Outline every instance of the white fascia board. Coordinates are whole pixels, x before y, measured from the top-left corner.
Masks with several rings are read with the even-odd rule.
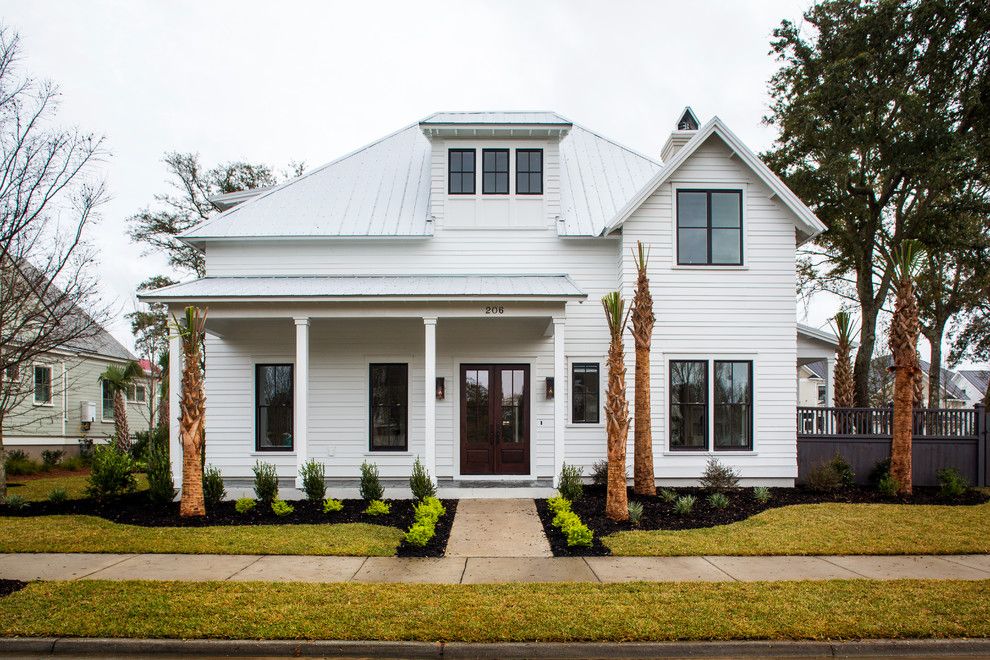
[[[715,134],[725,143],[796,216],[799,228],[804,230],[807,241],[827,228],[815,215],[757,155],[751,150],[716,116],[701,128],[630,201],[602,233],[607,234],[620,226],[710,137]]]

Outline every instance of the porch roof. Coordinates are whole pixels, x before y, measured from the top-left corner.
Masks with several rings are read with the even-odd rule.
[[[276,300],[280,299],[361,300],[473,299],[582,300],[588,296],[566,275],[394,275],[354,276],[337,276],[214,277],[207,277],[138,294],[141,301],[180,302],[235,300]]]

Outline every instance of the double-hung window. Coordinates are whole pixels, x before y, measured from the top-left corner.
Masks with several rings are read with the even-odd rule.
[[[38,405],[51,405],[53,400],[52,391],[52,367],[47,365],[34,365],[34,403]]]
[[[571,398],[572,406],[571,422],[577,424],[598,424],[600,420],[600,363],[573,363],[571,372],[572,394]]]
[[[539,195],[543,193],[543,182],[542,178],[543,168],[543,149],[516,149],[516,194]]]
[[[752,410],[752,374],[753,366],[751,361],[727,361],[715,360],[714,365],[714,390],[713,394],[714,416],[714,446],[716,450],[752,450]]]
[[[712,446],[715,451],[747,451],[753,449],[753,362],[746,360],[713,360],[713,379],[709,382],[709,360],[671,360],[670,365],[670,449],[675,450],[707,451],[709,447],[709,418],[711,414]]]
[[[105,421],[113,421],[115,417],[115,394],[110,384],[105,381],[101,381],[101,419]]]
[[[293,451],[293,364],[258,364],[256,368],[256,451]]]
[[[670,446],[671,450],[707,450],[708,383],[707,360],[671,360],[670,365],[670,415],[671,419]]]
[[[408,447],[408,365],[404,363],[371,364],[369,368],[370,372],[370,415],[369,426],[371,451],[406,451]]]
[[[677,264],[682,265],[743,265],[742,203],[742,192],[738,190],[677,190]]]
[[[509,194],[509,149],[483,149],[483,194]]]
[[[475,149],[449,149],[448,154],[448,194],[464,194],[471,195],[475,194],[475,178],[476,172]]]

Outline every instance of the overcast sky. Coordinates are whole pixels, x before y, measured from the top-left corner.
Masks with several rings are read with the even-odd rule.
[[[59,120],[106,136],[111,154],[105,173],[113,196],[93,237],[101,249],[104,292],[121,313],[110,329],[127,346],[134,345],[123,314],[135,309],[134,289],[145,277],[169,272],[161,256],[142,256],[143,248],[128,241],[124,220],[165,189],[162,154],[170,150],[199,152],[205,166],[236,159],[268,163],[280,168],[295,159],[312,168],[438,110],[552,110],[655,158],[683,106],[691,105],[703,122],[717,113],[753,150],[763,150],[773,141],[774,131],[760,123],[768,108],[766,84],[777,64],[768,54],[771,31],[784,18],[799,22],[807,0],[600,2],[338,2],[2,0],[2,21],[22,35],[25,71],[58,82],[64,94]],[[816,302],[807,321],[820,327],[835,310],[834,303]]]

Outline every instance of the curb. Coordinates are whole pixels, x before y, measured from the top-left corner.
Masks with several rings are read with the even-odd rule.
[[[870,640],[839,642],[817,641],[738,641],[591,643],[445,643],[363,641],[219,640],[121,639],[81,638],[0,638],[0,655],[94,655],[141,656],[168,655],[247,657],[275,656],[357,658],[491,658],[602,659],[671,657],[694,658],[717,657],[847,657],[852,656],[897,657],[936,654],[973,657],[990,655],[990,639]]]

